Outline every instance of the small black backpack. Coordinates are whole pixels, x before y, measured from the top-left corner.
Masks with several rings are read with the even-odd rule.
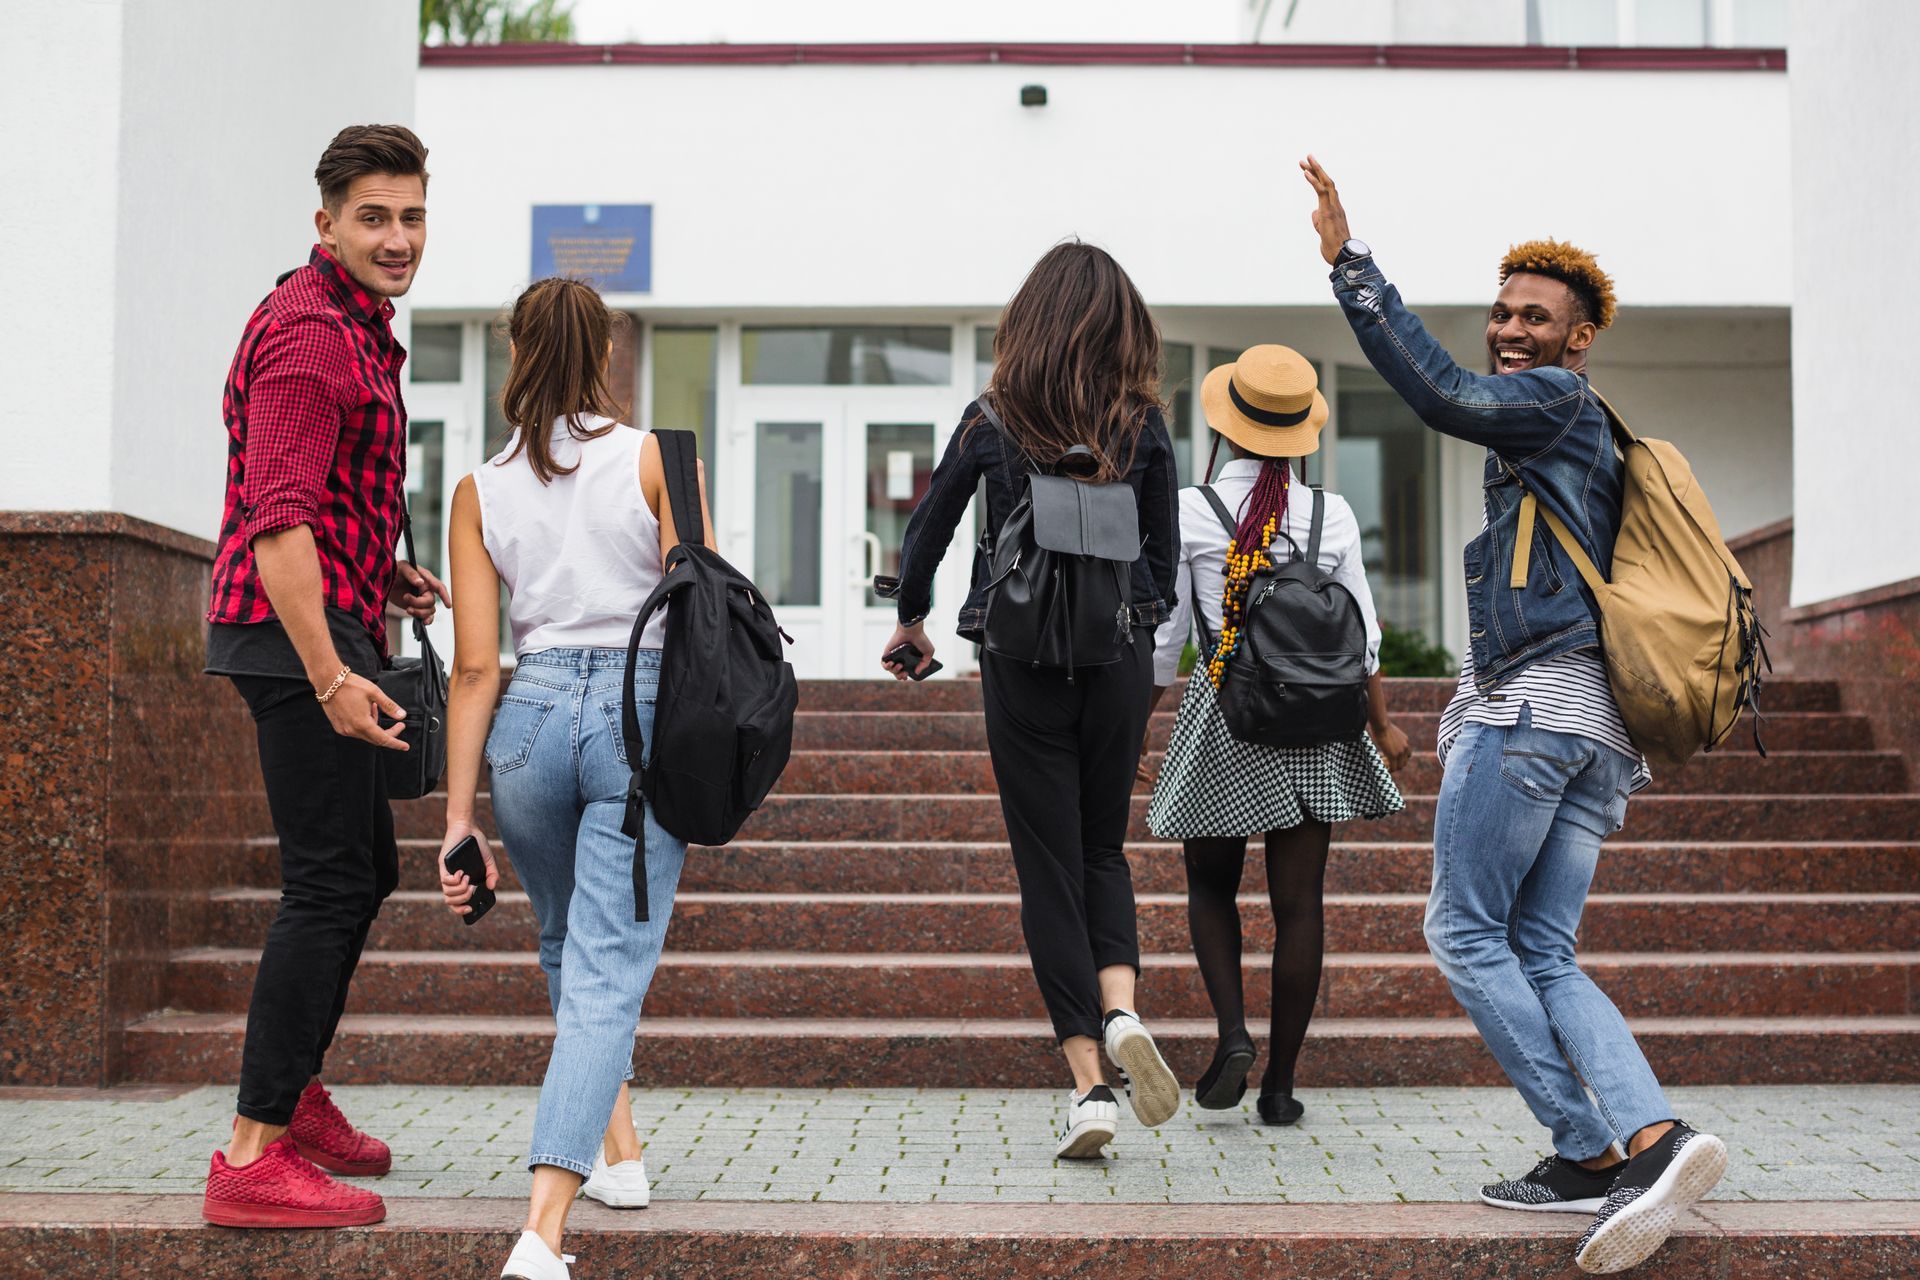
[[[622,735],[632,772],[622,831],[634,839],[635,920],[648,920],[642,804],[652,805],[658,824],[678,838],[708,847],[727,844],[766,797],[789,760],[798,687],[782,643],[791,643],[756,586],[707,544],[698,484],[695,439],[690,431],[657,430],[670,507],[680,542],[667,556],[664,577],[640,608],[630,636],[622,700]],[[654,613],[669,603],[649,760],[638,724],[633,672],[642,635]]]
[[[1141,552],[1137,496],[1126,482],[1094,483],[1066,476],[1029,473],[1027,491],[991,540],[983,543],[989,569],[983,646],[990,652],[1038,666],[1064,667],[1071,683],[1075,668],[1107,665],[1118,661],[1131,641],[1130,568]],[[982,397],[978,407],[1001,436],[1007,457],[1014,451],[1003,422]],[[1067,467],[1094,461],[1094,453],[1083,444],[1070,449],[1057,465]]]
[[[1311,530],[1304,558],[1295,546],[1291,558],[1256,571],[1248,582],[1238,643],[1227,663],[1219,700],[1230,734],[1240,741],[1275,747],[1313,746],[1354,737],[1366,727],[1368,706],[1367,639],[1363,616],[1352,594],[1317,565],[1323,527],[1324,493],[1314,486]],[[1232,539],[1237,521],[1210,485],[1200,489]],[[1216,646],[1201,620],[1201,631],[1210,657]],[[1207,679],[1204,659],[1192,678]]]

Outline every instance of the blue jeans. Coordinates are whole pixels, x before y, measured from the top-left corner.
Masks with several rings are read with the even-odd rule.
[[[549,649],[522,656],[492,724],[486,746],[496,822],[539,922],[540,956],[558,1029],[538,1107],[529,1164],[561,1166],[584,1176],[590,1173],[623,1079],[631,1077],[635,1032],[643,999],[660,957],[687,846],[657,825],[650,807],[644,821],[650,922],[634,921],[633,841],[621,833],[629,770],[620,730],[624,650]],[[649,741],[659,677],[659,650],[640,650],[634,683],[640,726]]]
[[[1616,1137],[1624,1144],[1639,1129],[1674,1116],[1652,1070],[1616,1007],[1576,964],[1576,934],[1603,839],[1623,825],[1634,761],[1587,737],[1532,728],[1526,707],[1513,727],[1468,724],[1449,752],[1436,813],[1434,880],[1425,920],[1425,940],[1455,995],[1538,1120],[1551,1129],[1556,1152],[1574,1161],[1600,1156]]]

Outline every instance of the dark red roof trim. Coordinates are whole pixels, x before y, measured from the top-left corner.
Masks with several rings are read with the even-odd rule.
[[[1274,67],[1375,67],[1445,69],[1527,69],[1696,71],[1785,70],[1784,49],[1423,45],[1111,44],[900,43],[896,44],[636,44],[602,45],[536,44],[421,47],[421,66],[622,65],[968,64]]]

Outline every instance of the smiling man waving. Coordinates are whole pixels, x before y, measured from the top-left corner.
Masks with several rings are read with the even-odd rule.
[[[1430,428],[1485,447],[1485,529],[1464,550],[1470,638],[1457,691],[1442,716],[1437,749],[1445,770],[1435,818],[1435,866],[1424,934],[1437,963],[1507,1075],[1552,1136],[1555,1151],[1524,1176],[1482,1188],[1482,1200],[1506,1208],[1594,1213],[1575,1258],[1589,1272],[1614,1272],[1637,1264],[1663,1244],[1679,1214],[1716,1184],[1727,1165],[1723,1143],[1678,1121],[1621,1013],[1575,963],[1576,934],[1603,839],[1623,826],[1629,794],[1648,782],[1646,765],[1627,734],[1602,663],[1595,602],[1558,540],[1522,517],[1521,498],[1529,493],[1566,525],[1603,574],[1609,573],[1620,516],[1623,472],[1600,401],[1585,376],[1588,350],[1615,315],[1612,281],[1585,251],[1549,239],[1515,246],[1500,265],[1501,289],[1487,316],[1486,341],[1492,377],[1463,370],[1407,309],[1362,242],[1352,239],[1336,186],[1311,156],[1301,165],[1318,198],[1313,219],[1342,309],[1371,364]]]

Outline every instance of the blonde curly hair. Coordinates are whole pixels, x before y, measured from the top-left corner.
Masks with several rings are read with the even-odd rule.
[[[1591,254],[1569,243],[1544,238],[1511,246],[1500,265],[1499,278],[1502,285],[1515,273],[1536,274],[1557,280],[1568,286],[1591,320],[1602,330],[1610,326],[1615,316],[1616,302],[1612,278],[1601,268]]]

